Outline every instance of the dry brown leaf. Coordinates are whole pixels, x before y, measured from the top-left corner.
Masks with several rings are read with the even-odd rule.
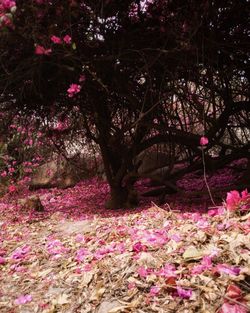
[[[86,286],[92,281],[94,273],[92,272],[85,272],[81,275],[81,279],[80,283],[82,287]]]
[[[92,294],[90,298],[90,301],[99,301],[102,297],[106,290],[106,288],[104,287],[98,287],[96,288],[95,288],[93,293]]]
[[[153,267],[161,265],[159,264],[159,260],[155,259],[152,255],[151,253],[142,252],[138,261],[137,261],[139,265],[143,265],[149,267]]]
[[[183,254],[183,258],[186,260],[197,260],[202,258],[204,254],[205,253],[199,250],[196,247],[192,246],[191,246],[187,248]]]
[[[57,298],[52,300],[52,303],[55,305],[62,305],[66,304],[70,302],[69,298],[68,300],[69,296],[67,294],[63,293],[64,294],[59,295]]]

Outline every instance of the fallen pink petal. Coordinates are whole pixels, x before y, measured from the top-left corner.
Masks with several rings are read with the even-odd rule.
[[[23,295],[21,296],[15,300],[15,304],[20,305],[25,304],[32,301],[32,296],[30,295]]]
[[[177,286],[176,290],[177,289],[178,296],[184,299],[189,299],[192,295],[192,290],[188,289],[185,289],[181,287]]]

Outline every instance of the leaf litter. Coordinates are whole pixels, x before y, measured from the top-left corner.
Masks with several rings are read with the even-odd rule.
[[[227,213],[212,217],[207,214],[191,213],[179,213],[162,210],[157,207],[151,207],[141,212],[119,217],[99,218],[89,222],[90,228],[71,232],[67,229],[74,221],[47,220],[29,224],[6,224],[1,226],[1,239],[0,309],[1,313],[18,312],[94,312],[99,313],[132,312],[210,312],[226,312],[225,308],[239,306],[238,312],[246,312],[249,305],[250,273],[250,263],[249,252],[250,248],[249,215],[239,216],[227,216]],[[238,298],[229,294],[231,289],[237,289]],[[222,222],[231,225],[225,229],[218,227]],[[202,220],[206,227],[200,227],[196,224]]]
[[[0,313],[103,313],[136,312],[140,313],[155,312],[163,313],[174,312],[191,312],[248,313],[250,304],[250,212],[229,212],[220,207],[206,212],[198,211],[176,211],[167,206],[163,209],[155,205],[145,206],[133,211],[113,212],[101,208],[107,193],[107,187],[94,181],[83,183],[63,192],[55,189],[40,192],[45,210],[44,214],[19,212],[15,199],[0,200],[1,217],[0,222]],[[97,189],[100,197],[96,198]]]

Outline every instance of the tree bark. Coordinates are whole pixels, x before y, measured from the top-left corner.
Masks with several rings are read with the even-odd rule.
[[[119,209],[132,208],[138,205],[138,202],[137,193],[133,187],[131,186],[127,186],[125,187],[117,185],[115,186],[110,186],[111,190],[110,194],[110,198],[106,203],[106,207],[109,209]]]

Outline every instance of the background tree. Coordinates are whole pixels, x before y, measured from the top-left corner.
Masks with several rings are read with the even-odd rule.
[[[247,43],[247,1],[133,1],[53,1],[41,0],[11,1],[3,0],[1,7],[1,36],[0,49],[1,73],[0,78],[2,110],[40,117],[44,120],[50,120],[59,113],[62,120],[70,116],[75,116],[73,129],[82,131],[86,137],[99,145],[103,160],[107,179],[111,189],[111,200],[107,205],[112,208],[134,206],[137,201],[133,186],[137,176],[136,155],[159,144],[176,145],[181,152],[176,160],[193,159],[201,156],[201,151],[198,147],[201,135],[205,134],[209,139],[208,149],[217,148],[219,159],[216,166],[249,153],[249,57]],[[197,161],[196,167],[201,166],[201,162]]]

